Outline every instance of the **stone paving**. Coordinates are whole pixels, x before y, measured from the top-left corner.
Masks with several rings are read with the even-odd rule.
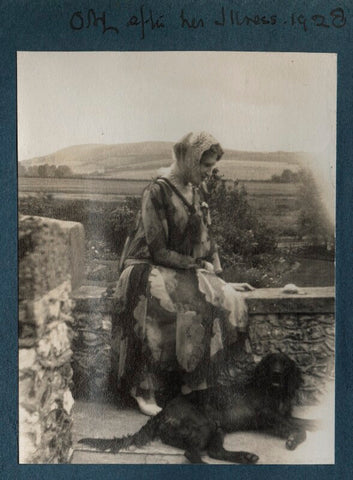
[[[159,441],[155,441],[143,448],[124,450],[116,454],[98,452],[77,442],[80,438],[89,437],[107,438],[118,437],[136,432],[148,419],[138,411],[131,408],[119,409],[114,405],[107,403],[76,401],[74,408],[74,428],[73,432],[74,452],[72,459],[72,464],[187,464],[188,462],[183,455],[183,451],[163,444]],[[233,450],[246,450],[256,453],[260,458],[258,464],[334,464],[334,424],[333,413],[334,407],[333,392],[318,407],[299,407],[295,409],[295,414],[304,418],[313,418],[321,420],[321,428],[315,432],[308,432],[306,441],[294,451],[288,451],[285,447],[283,440],[263,434],[252,432],[240,432],[227,435],[225,439],[225,448]],[[207,463],[217,464],[225,463],[207,457],[203,458]]]

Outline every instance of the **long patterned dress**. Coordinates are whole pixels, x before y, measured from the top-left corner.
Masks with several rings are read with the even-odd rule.
[[[136,387],[138,391],[155,391],[161,388],[160,380],[165,372],[177,371],[182,374],[184,382],[193,389],[203,382],[215,384],[220,360],[224,348],[236,342],[238,332],[247,330],[247,315],[245,303],[240,293],[212,272],[202,268],[188,268],[197,258],[211,262],[218,258],[216,246],[209,235],[210,215],[201,189],[194,188],[193,210],[199,221],[198,233],[190,236],[190,210],[169,183],[160,178],[152,182],[145,190],[142,197],[142,208],[125,257],[124,268],[119,280],[116,292],[116,324],[123,332],[119,340],[118,376],[126,380],[129,388]],[[118,338],[113,331],[113,346]]]

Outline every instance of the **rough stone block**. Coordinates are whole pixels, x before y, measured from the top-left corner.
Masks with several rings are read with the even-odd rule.
[[[69,243],[69,250],[70,272],[72,290],[79,288],[82,284],[84,279],[85,255],[85,237],[84,228],[82,224],[75,222],[62,222],[61,227],[66,233],[68,237]]]
[[[82,282],[84,274],[84,230],[81,224],[73,222],[66,222],[48,218],[21,216],[19,222],[19,300],[28,300],[38,298],[59,285],[68,278],[71,278],[72,288],[77,288]]]
[[[71,289],[80,286],[83,276],[84,242],[83,228],[80,224],[36,217],[21,217],[19,223],[19,448],[19,458],[21,463],[67,463],[72,453],[72,445],[71,430],[72,426],[71,413],[73,402],[71,392],[72,384],[71,351],[73,317],[72,310]]]

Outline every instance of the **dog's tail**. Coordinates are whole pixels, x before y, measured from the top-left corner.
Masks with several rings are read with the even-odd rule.
[[[78,443],[82,443],[102,451],[109,451],[112,453],[116,453],[120,450],[133,446],[140,447],[146,445],[156,437],[158,433],[158,428],[160,420],[159,418],[160,414],[148,419],[148,421],[139,431],[134,434],[119,438],[106,439],[98,438],[81,438]]]

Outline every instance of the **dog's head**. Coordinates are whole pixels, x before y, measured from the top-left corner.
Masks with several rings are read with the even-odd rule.
[[[293,398],[297,390],[303,382],[300,370],[296,363],[285,354],[281,353],[273,353],[265,356],[255,368],[254,379],[255,385],[259,388],[264,389],[278,395],[283,395],[289,398]]]

